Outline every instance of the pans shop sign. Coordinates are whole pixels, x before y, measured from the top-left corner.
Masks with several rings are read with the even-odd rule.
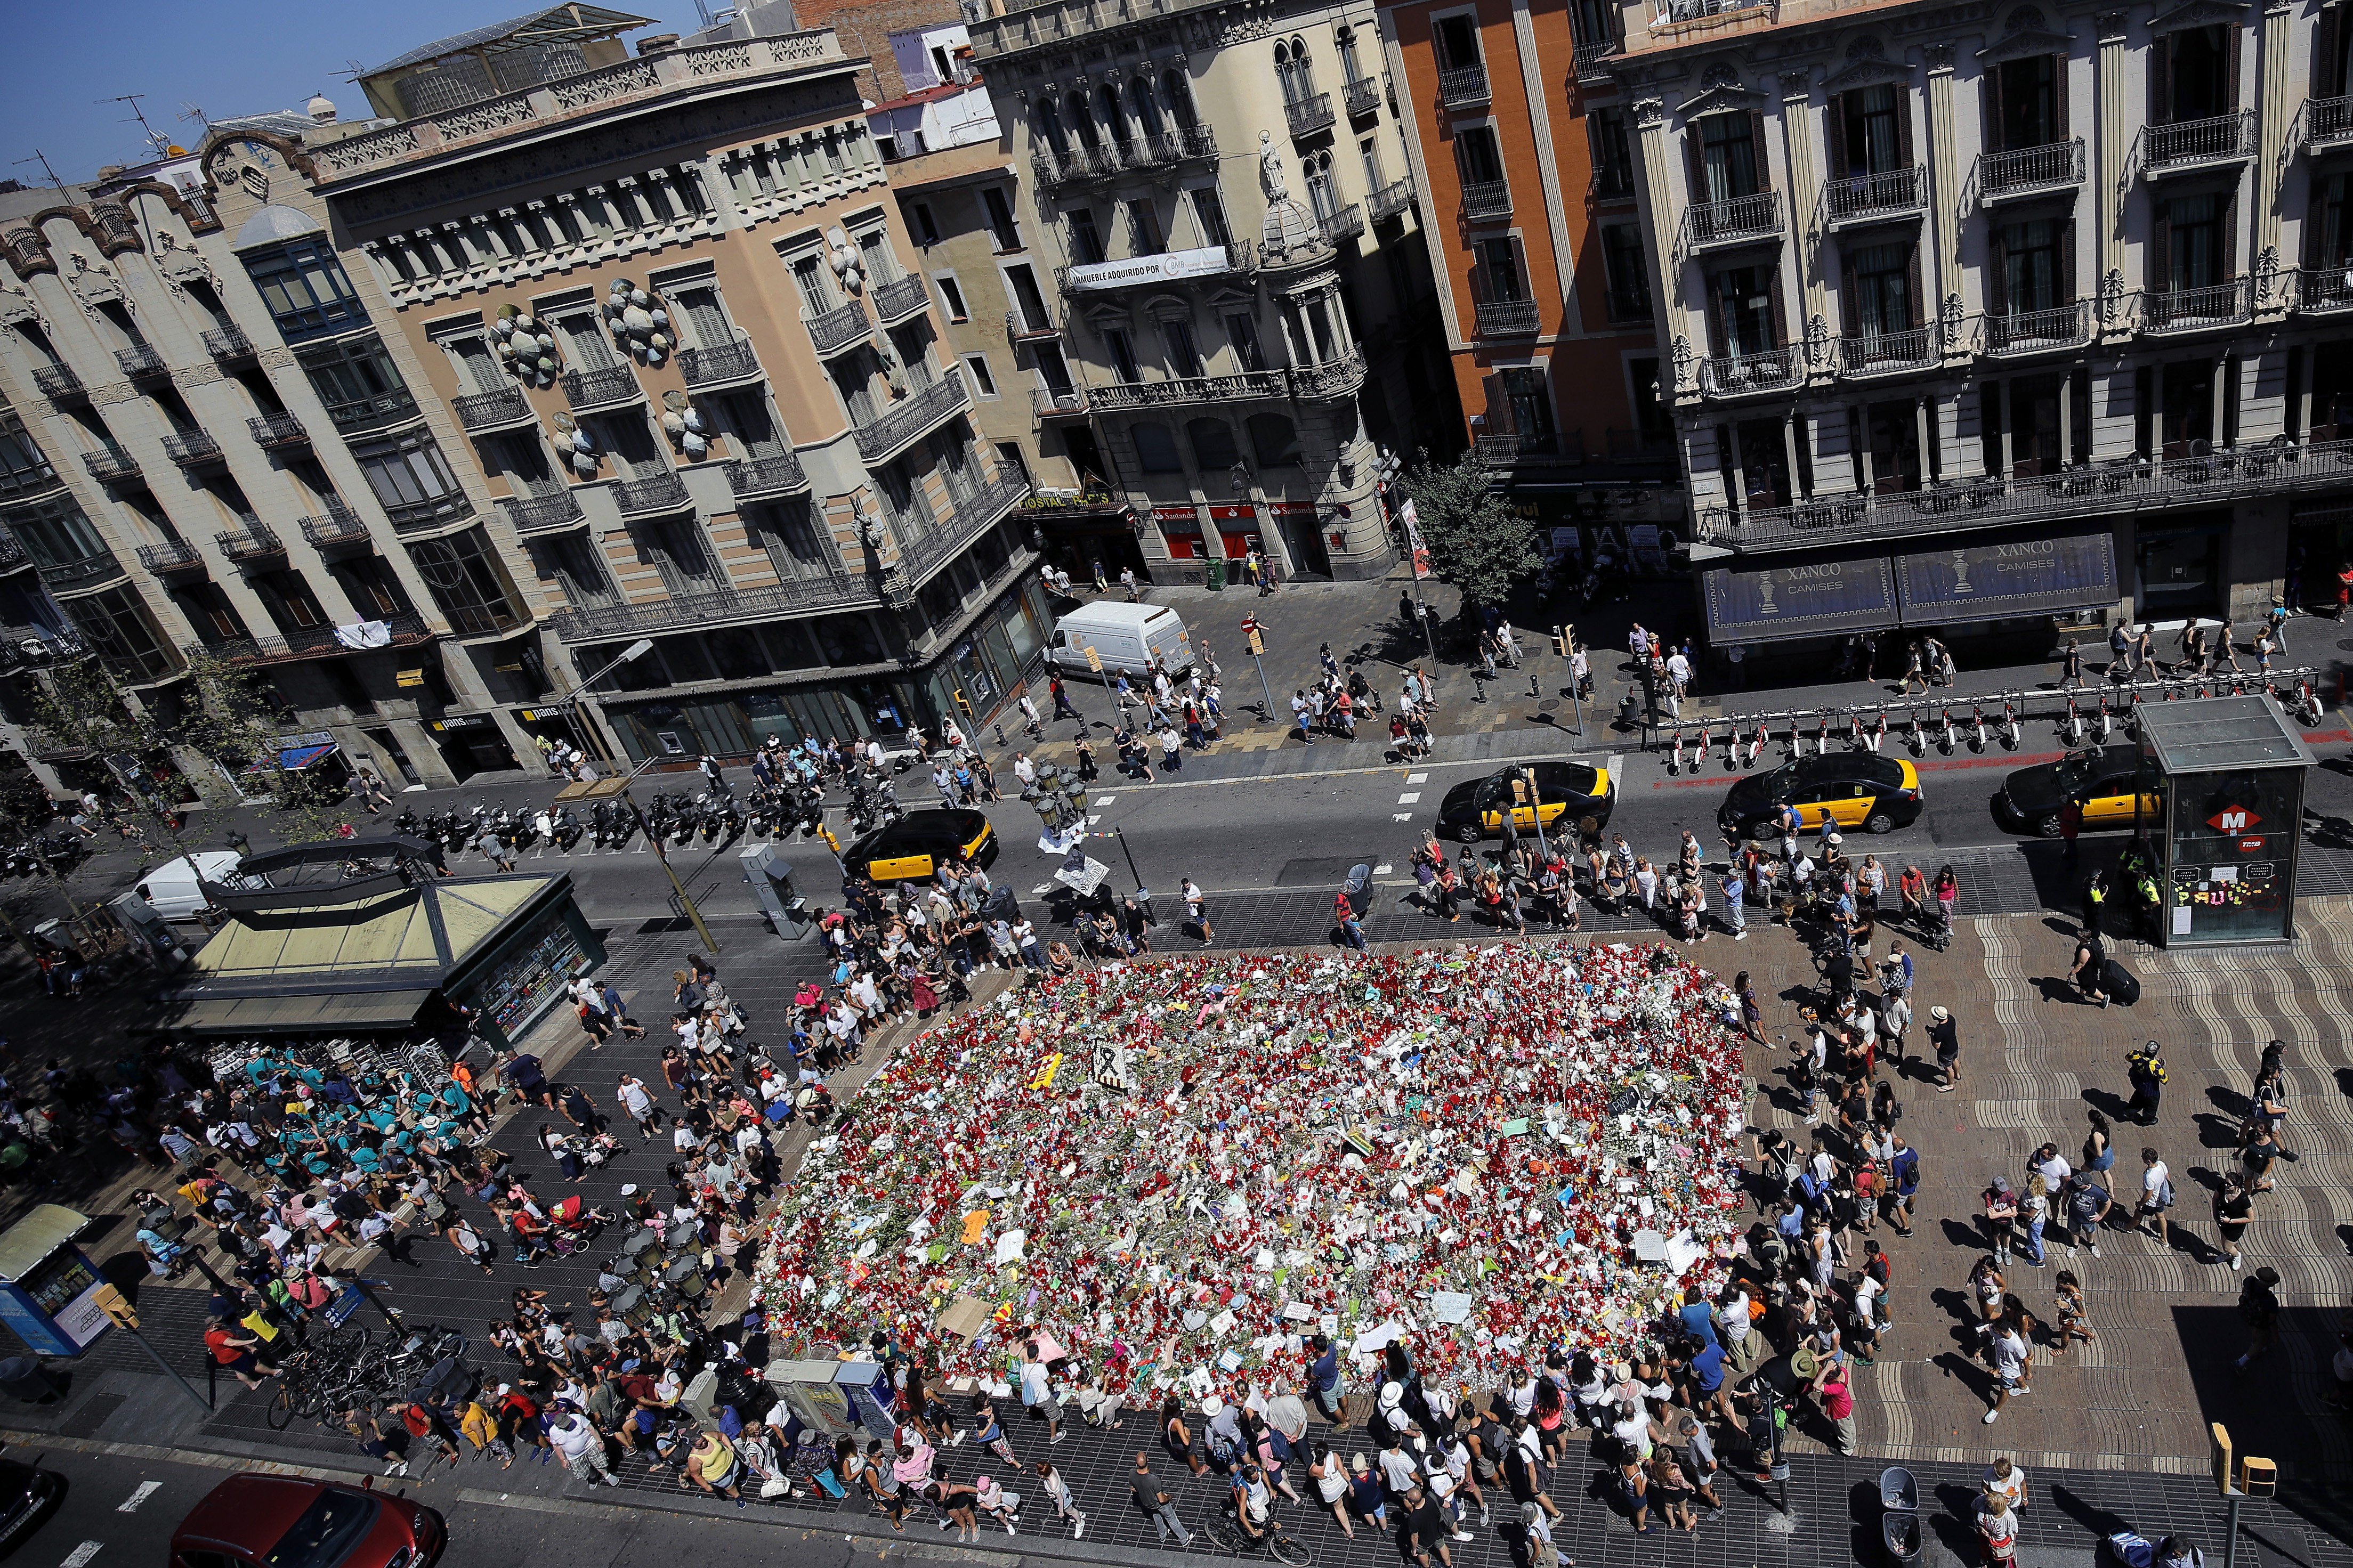
[[[1897,616],[1894,571],[1886,556],[1870,556],[1841,562],[1820,562],[1754,571],[1709,570],[1703,580],[1711,641],[1720,643],[1770,641],[1834,634],[1894,624]]]

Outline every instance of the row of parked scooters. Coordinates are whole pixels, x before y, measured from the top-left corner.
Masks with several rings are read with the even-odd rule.
[[[406,808],[392,822],[394,831],[437,844],[449,856],[475,848],[488,855],[493,844],[508,857],[543,847],[569,854],[585,841],[592,852],[623,849],[641,829],[649,842],[681,848],[697,843],[722,847],[748,833],[762,840],[814,837],[826,830],[828,809],[825,789],[816,782],[784,782],[753,790],[745,799],[724,788],[659,793],[639,813],[626,802],[597,800],[584,816],[566,805],[514,810],[502,803],[421,814]],[[872,784],[861,776],[849,782],[845,826],[852,838],[905,816],[887,778]]]

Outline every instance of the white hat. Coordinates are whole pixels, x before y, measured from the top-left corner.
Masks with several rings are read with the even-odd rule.
[[[620,1194],[623,1198],[636,1195],[639,1189],[637,1184],[632,1183],[624,1184],[620,1191]]]
[[[1205,1398],[1202,1402],[1201,1409],[1205,1415],[1214,1418],[1222,1413],[1225,1407],[1221,1399],[1213,1394]]]
[[[1383,1384],[1379,1394],[1379,1403],[1382,1409],[1396,1408],[1401,1402],[1403,1389],[1400,1384],[1392,1381]]]
[[[1932,1019],[1940,1022],[1947,1021],[1950,1016],[1948,1010],[1941,1005],[1930,1007],[1929,1015]]]

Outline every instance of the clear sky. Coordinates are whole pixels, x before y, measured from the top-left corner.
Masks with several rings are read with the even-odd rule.
[[[158,132],[191,148],[203,133],[199,124],[180,115],[195,104],[215,118],[302,107],[314,91],[324,91],[346,119],[367,114],[364,97],[347,77],[431,40],[530,13],[533,0],[399,0],[393,4],[298,4],[291,0],[249,0],[204,5],[125,0],[93,8],[50,0],[14,0],[0,73],[0,175],[37,184],[46,180],[37,163],[13,166],[40,150],[67,182],[90,179],[102,164],[142,162],[147,154],[129,105],[111,101],[118,94],[144,94],[138,107]],[[694,0],[607,1],[609,5],[659,23],[628,37],[697,27]]]

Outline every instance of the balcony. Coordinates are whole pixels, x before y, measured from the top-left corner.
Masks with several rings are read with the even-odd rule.
[[[1702,359],[1698,364],[1699,387],[1704,397],[1724,400],[1767,394],[1787,394],[1799,385],[1803,378],[1799,348],[1789,346],[1743,354],[1739,353]]]
[[[1033,174],[1040,188],[1050,195],[1087,184],[1109,179],[1121,173],[1125,165],[1114,148],[1080,146],[1062,151],[1036,153],[1032,159]]]
[[[36,367],[33,373],[34,384],[40,394],[57,402],[87,401],[87,391],[76,373],[64,364],[44,364]]]
[[[1614,78],[1606,62],[1624,52],[1622,40],[1613,38],[1575,45],[1574,68],[1577,79],[1583,84],[1597,85],[1612,82]]]
[[[1778,239],[1783,231],[1784,223],[1779,192],[1770,190],[1718,201],[1694,205],[1687,210],[1684,222],[1684,246],[1687,251],[1694,252],[1751,245]]]
[[[669,596],[641,605],[617,604],[559,611],[547,621],[559,641],[570,645],[628,638],[649,634],[776,618],[788,616],[878,604],[879,597],[864,579],[839,573],[827,577],[797,579],[771,586]]]
[[[368,397],[331,404],[327,407],[331,420],[342,433],[357,433],[413,417],[417,412],[414,395],[404,387]]]
[[[278,636],[228,639],[208,644],[190,644],[185,650],[191,658],[209,655],[234,664],[249,665],[279,663],[379,650],[353,648],[343,642],[332,626],[298,629]],[[420,616],[410,610],[379,617],[391,633],[391,641],[383,647],[396,648],[411,647],[430,641],[435,635]]]
[[[1539,329],[1539,307],[1535,300],[1480,301],[1476,306],[1476,330],[1482,337],[1525,335],[1535,333]]]
[[[163,438],[164,450],[173,462],[185,468],[194,468],[225,462],[224,453],[218,442],[207,433],[201,430],[190,430],[167,434]]]
[[[1368,196],[1366,204],[1372,220],[1377,223],[1399,215],[1411,205],[1415,199],[1415,191],[1410,176],[1397,181]]]
[[[505,386],[484,392],[459,395],[451,401],[461,426],[469,431],[488,431],[522,425],[534,420],[533,411],[520,386]]]
[[[91,478],[101,482],[111,483],[132,480],[141,477],[142,468],[138,460],[120,446],[110,442],[100,449],[83,453],[82,459]]]
[[[290,412],[281,410],[250,417],[248,422],[249,434],[256,444],[265,448],[278,448],[309,445],[309,437],[299,417]]]
[[[1822,195],[1826,221],[1832,230],[1914,218],[1926,212],[1927,184],[1923,165],[1826,181]]]
[[[111,552],[101,550],[97,553],[64,563],[36,563],[37,571],[44,584],[55,591],[79,591],[96,587],[124,575],[125,569]]]
[[[1768,20],[1778,16],[1778,0],[1663,0],[1661,5],[1662,20],[1677,24],[1698,22],[1723,16],[1733,16],[1751,12],[1762,12]]]
[[[1836,345],[1836,373],[1842,379],[1854,380],[1911,373],[1940,366],[1942,360],[1937,329],[1928,326],[1891,332],[1860,334],[1838,339]]]
[[[1335,123],[1335,118],[1329,93],[1318,93],[1303,99],[1285,101],[1285,115],[1291,135],[1296,140],[1327,130]]]
[[[1151,285],[1165,286],[1173,281],[1169,264],[1154,255],[1056,267],[1055,275],[1058,289],[1066,299],[1092,295],[1113,289]],[[1203,253],[1217,250],[1218,247],[1207,246],[1186,251],[1160,254],[1179,257],[1184,269],[1175,276],[1187,281],[1252,272],[1261,261],[1256,246],[1247,240],[1230,239],[1223,244],[1224,266],[1201,267],[1198,262],[1208,259]]]
[[[1489,467],[1505,468],[1535,465],[1579,466],[1585,461],[1582,430],[1559,433],[1481,435],[1474,445],[1479,460]]]
[[[200,575],[208,573],[208,563],[195,546],[174,539],[159,544],[139,546],[136,553],[138,559],[150,573],[160,577],[183,574]]]
[[[1034,418],[1039,421],[1059,418],[1086,418],[1090,412],[1086,389],[1074,385],[1064,388],[1032,388],[1030,393]]]
[[[1923,489],[1873,496],[1851,495],[1739,513],[1721,506],[1702,509],[1697,522],[1698,538],[1748,552],[1815,548],[1827,544],[2039,523],[2078,524],[2085,520],[2193,506],[2208,508],[2253,497],[2337,489],[2353,483],[2353,440],[2298,445],[2284,441],[2159,461],[2130,458],[2102,465],[2081,465],[2047,476],[1961,479]]]
[[[2089,342],[2092,331],[2090,301],[2081,301],[2035,311],[1982,317],[1978,352],[1986,357],[2000,359],[2023,358],[2048,352],[2070,350]]]
[[[1979,205],[1989,205],[2081,185],[2084,179],[2084,142],[2079,137],[2066,142],[1979,154],[1973,178]]]
[[[927,306],[929,296],[925,279],[920,275],[910,274],[875,286],[872,292],[873,306],[877,321],[887,325],[897,321]]]
[[[0,574],[11,574],[32,564],[28,556],[13,535],[0,531]]]
[[[226,363],[255,358],[256,350],[245,331],[232,325],[206,330],[200,336],[206,351],[215,361]]]
[[[2295,284],[2295,307],[2301,313],[2328,313],[2353,309],[2353,268],[2340,267],[2299,269]]]
[[[2152,179],[2245,161],[2254,155],[2256,137],[2255,113],[2250,109],[2208,119],[2144,128],[2141,137],[2141,164],[2144,174]]]
[[[286,547],[274,530],[264,524],[253,522],[239,530],[227,531],[216,535],[216,544],[225,557],[236,564],[248,565],[282,558],[286,552]]]
[[[730,461],[723,465],[732,493],[739,501],[782,495],[809,489],[809,481],[796,453],[786,452],[767,457]]]
[[[134,381],[167,378],[170,374],[169,368],[160,353],[150,345],[142,344],[115,351],[115,358],[123,374]]]
[[[968,394],[961,374],[944,377],[902,400],[871,422],[855,426],[854,437],[862,460],[870,464],[887,460],[917,437],[968,405]]]
[[[1508,181],[1467,183],[1461,188],[1461,210],[1466,216],[1472,218],[1507,216],[1514,210]]]
[[[1009,474],[958,499],[951,523],[901,534],[899,563],[910,584],[918,586],[944,564],[965,551],[1029,495],[1030,487],[1024,478]]]
[[[1491,101],[1491,92],[1483,64],[1473,65],[1443,70],[1438,74],[1440,100],[1449,108],[1474,106]]]
[[[565,372],[559,380],[567,399],[576,411],[642,402],[644,394],[630,366],[626,363],[589,369],[576,369]]]
[[[871,329],[863,302],[854,300],[805,321],[816,351],[821,355],[834,353],[866,340]]]
[[[617,508],[624,516],[659,514],[682,510],[691,502],[683,479],[674,472],[664,472],[645,479],[616,481],[609,490]]]
[[[764,372],[749,341],[740,340],[707,348],[700,347],[681,349],[678,358],[681,376],[689,388],[714,387],[757,379]]]
[[[554,494],[507,497],[501,502],[517,533],[525,537],[583,526],[586,520],[575,496],[568,489]]]
[[[1288,372],[1293,397],[1308,401],[1329,400],[1350,396],[1361,389],[1366,377],[1366,363],[1360,349],[1352,347],[1345,354],[1321,363],[1293,367]]]
[[[2308,154],[2353,144],[2353,96],[2306,100],[2301,114],[2295,139],[2298,145]]]
[[[2137,325],[2144,334],[2176,335],[2235,325],[2251,321],[2253,314],[2252,279],[2243,276],[2218,284],[2168,290],[2142,290]]]
[[[1282,398],[1292,394],[1283,372],[1261,370],[1196,377],[1103,384],[1086,389],[1084,397],[1096,412],[1123,412],[1165,406]]]
[[[373,549],[373,537],[366,522],[337,499],[329,498],[323,515],[301,519],[300,528],[305,541],[322,552],[362,547]]]
[[[1322,230],[1325,238],[1335,245],[1345,244],[1361,236],[1365,228],[1365,220],[1362,207],[1357,204],[1351,203],[1322,219]]]
[[[1375,79],[1367,78],[1348,80],[1343,88],[1343,100],[1345,111],[1352,120],[1377,112],[1382,98],[1379,83]]]
[[[1008,341],[1015,343],[1055,338],[1060,335],[1060,327],[1050,319],[1040,321],[1031,320],[1025,310],[1017,310],[1007,313],[1006,323]]]

